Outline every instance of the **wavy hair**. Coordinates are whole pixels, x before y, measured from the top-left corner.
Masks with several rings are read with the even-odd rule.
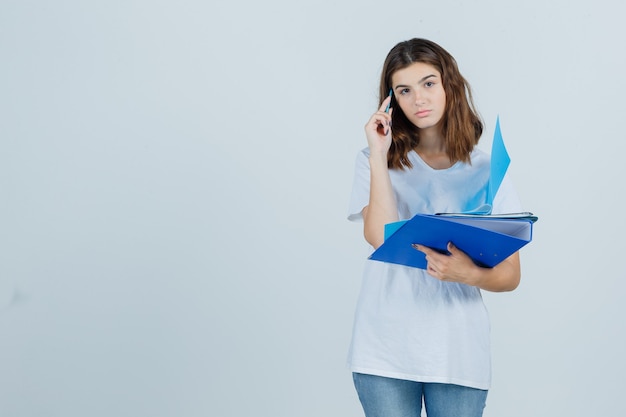
[[[455,59],[447,51],[437,44],[425,39],[416,38],[401,42],[392,48],[386,57],[381,75],[379,95],[379,106],[388,95],[392,85],[391,80],[394,73],[411,65],[418,62],[428,64],[437,69],[441,76],[446,98],[446,107],[441,122],[442,132],[445,142],[446,151],[452,163],[459,161],[470,162],[470,154],[482,135],[483,129],[483,123],[474,105],[470,85],[460,73]],[[408,153],[419,145],[419,129],[408,120],[402,111],[393,111],[392,116],[392,131],[393,139],[388,155],[388,167],[398,169],[411,168],[412,165],[408,158]]]

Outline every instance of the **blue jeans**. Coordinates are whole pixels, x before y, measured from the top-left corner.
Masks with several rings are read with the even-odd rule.
[[[366,417],[420,417],[423,400],[428,417],[481,417],[486,403],[487,391],[458,385],[435,383],[424,383],[383,377],[372,375],[353,373],[354,383]]]

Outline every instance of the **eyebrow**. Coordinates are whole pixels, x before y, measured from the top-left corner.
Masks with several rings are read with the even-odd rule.
[[[418,81],[418,84],[420,84],[428,79],[434,77],[438,77],[434,74],[431,74],[424,77]],[[401,88],[410,87],[407,85],[398,85],[393,89]]]

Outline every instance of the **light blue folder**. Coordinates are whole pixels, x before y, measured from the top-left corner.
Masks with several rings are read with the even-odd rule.
[[[493,202],[497,192],[502,182],[510,164],[510,158],[503,141],[500,127],[499,116],[497,117],[492,146],[490,160],[490,176],[487,193],[487,199],[486,203],[472,210],[466,212],[464,213],[485,214],[490,214],[493,207]]]

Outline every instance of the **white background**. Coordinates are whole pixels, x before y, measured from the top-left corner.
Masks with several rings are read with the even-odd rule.
[[[485,416],[624,416],[626,270],[622,240],[626,233],[623,217],[626,71],[624,8],[620,1],[389,1],[228,1],[44,1],[0,0],[0,415],[4,417],[194,416],[362,416],[360,406],[344,364],[366,248],[360,225],[345,220],[355,157],[364,144],[363,125],[376,107],[378,78],[385,55],[395,43],[417,36],[433,39],[451,52],[471,85],[487,129],[479,147],[489,152],[497,114],[512,162],[510,172],[526,210],[539,214],[532,243],[522,250],[523,282],[514,293],[484,295],[492,317],[493,381]]]

